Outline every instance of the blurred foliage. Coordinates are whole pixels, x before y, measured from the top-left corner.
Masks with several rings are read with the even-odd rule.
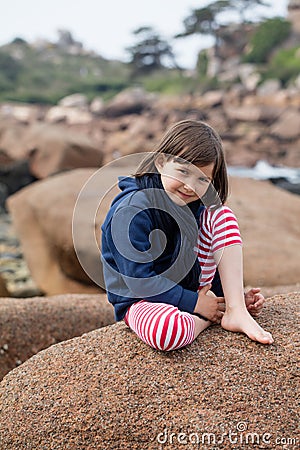
[[[291,26],[290,22],[281,18],[273,18],[265,21],[258,26],[257,30],[252,37],[249,44],[250,49],[247,53],[243,58],[244,62],[260,64],[258,63],[266,63],[268,60],[273,49],[277,46],[281,44],[289,35],[291,30]]]
[[[204,93],[209,90],[219,88],[219,81],[215,78],[211,78],[195,76],[191,76],[178,70],[167,70],[163,71],[159,71],[152,73],[151,77],[149,76],[139,77],[136,81],[142,87],[149,92],[155,92],[169,95],[192,94],[198,92]]]
[[[193,9],[189,15],[183,21],[184,30],[180,33],[176,34],[174,38],[182,38],[196,34],[205,35],[211,35],[214,39],[214,45],[216,56],[218,54],[223,41],[223,33],[232,23],[232,12],[236,12],[238,14],[239,18],[238,22],[241,28],[248,22],[245,16],[248,9],[255,11],[257,6],[263,6],[268,7],[271,5],[263,0],[216,0],[201,8]],[[257,21],[260,15],[256,13]]]
[[[23,38],[17,37],[13,39],[12,44],[20,44],[27,45],[27,43]]]
[[[151,77],[147,76],[141,77],[135,80],[148,91],[151,92],[166,93],[164,94],[176,95],[182,93],[189,93],[193,91],[197,86],[197,80],[194,78],[183,76],[180,71],[172,71],[166,70],[164,71],[157,71],[152,73]]]
[[[300,46],[288,49],[282,49],[277,52],[271,59],[269,63],[267,71],[264,74],[264,78],[276,78],[280,79],[283,85],[287,85],[291,81],[295,80],[300,73]]]
[[[207,72],[209,61],[209,53],[206,49],[199,52],[196,66],[194,71],[181,70],[176,63],[171,45],[163,39],[150,27],[142,27],[134,31],[138,41],[127,50],[131,57],[129,63],[105,59],[95,54],[86,52],[81,48],[73,50],[60,45],[47,42],[35,47],[17,36],[10,44],[0,47],[0,101],[17,101],[44,104],[56,104],[62,97],[79,92],[85,94],[90,101],[98,95],[107,100],[128,87],[140,86],[148,91],[174,95],[184,93],[191,94],[221,87],[225,88],[230,87],[225,83],[221,84],[217,77],[209,78]],[[255,31],[251,28],[251,40],[246,42],[247,53],[243,55],[241,49],[236,49],[236,55],[240,57],[241,62],[250,62],[256,64],[264,79],[279,78],[284,86],[297,77],[300,70],[299,48],[282,49],[282,44],[289,37],[291,30],[291,23],[281,18],[272,18],[254,26]],[[194,12],[184,21],[185,31],[177,37],[195,33],[208,34],[217,32],[220,42],[232,50],[234,44],[226,42],[226,29],[233,41],[232,29],[216,22],[219,12],[236,8],[242,16],[243,8],[263,4],[263,0],[241,0],[237,1],[219,0]],[[240,23],[241,31],[246,23]]]
[[[197,60],[197,64],[196,69],[197,67],[197,73],[198,73],[200,77],[204,77],[206,75],[208,67],[209,60],[208,58],[207,51],[204,49],[199,52]]]
[[[0,52],[0,101],[14,100],[35,103],[43,103],[56,104],[58,100],[67,95],[78,92],[84,92],[90,100],[97,95],[101,95],[105,99],[111,97],[128,86],[129,66],[117,61],[109,61],[97,56],[86,54],[73,55],[65,52],[50,43],[46,48],[40,49],[34,48],[16,38],[11,44],[1,47]]]
[[[162,39],[152,27],[143,27],[136,29],[133,33],[137,39],[136,43],[132,46],[127,48],[126,50],[129,54],[130,58],[130,64],[132,68],[132,76],[134,77],[140,74],[152,72],[156,70],[165,68],[168,61],[172,65],[170,66],[177,67],[174,54],[171,45],[166,40]]]
[[[0,52],[0,60],[1,76],[9,82],[16,82],[22,69],[22,64],[19,62],[8,53],[1,51]]]
[[[219,34],[220,27],[219,16],[230,8],[231,0],[218,0],[212,3],[211,3],[204,7],[197,9],[193,9],[189,16],[186,17],[183,22],[184,30],[180,33],[175,35],[175,38],[185,38],[185,37],[197,34],[204,35],[209,35],[215,38],[215,42],[214,46],[217,54],[219,48],[221,44],[221,40]]]

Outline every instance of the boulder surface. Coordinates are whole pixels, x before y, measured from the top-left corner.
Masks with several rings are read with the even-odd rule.
[[[231,177],[230,182],[230,194],[228,203],[237,216],[243,241],[244,265],[244,284],[255,286],[272,286],[294,284],[299,283],[299,267],[300,237],[299,219],[300,215],[300,197],[275,186],[271,182]]]
[[[101,234],[101,227],[112,200],[119,192],[117,185],[118,175],[130,174],[134,168],[130,167],[109,167],[105,169],[77,169],[41,180],[9,197],[7,204],[12,217],[14,227],[22,245],[23,252],[34,282],[46,295],[54,295],[66,293],[91,293],[103,292],[104,286],[99,248],[98,246]]]
[[[8,372],[41,350],[59,342],[81,335],[86,332],[114,323],[113,307],[109,304],[105,294],[99,295],[74,295],[69,294],[50,297],[36,297],[28,299],[12,298],[0,298],[0,380]]]
[[[8,291],[6,286],[6,282],[2,276],[1,275],[0,273],[0,297],[9,297],[9,291]]]
[[[26,188],[11,196],[8,201],[8,207],[12,216],[14,227],[22,245],[24,255],[33,279],[38,287],[47,295],[55,295],[65,293],[95,293],[100,291],[99,287],[92,283],[82,268],[77,258],[72,239],[72,217],[77,197],[80,190],[89,177],[94,173],[94,169],[80,169],[51,177],[49,179],[40,181]],[[83,237],[87,235],[89,228],[94,226],[92,218],[88,217],[85,222],[83,216],[82,231]],[[95,245],[93,249],[95,265],[101,269],[99,254]]]
[[[299,292],[270,298],[258,322],[273,333],[276,342],[271,347],[258,344],[239,334],[227,332],[218,326],[212,327],[201,334],[193,344],[184,349],[167,353],[155,351],[139,340],[124,323],[118,323],[53,346],[39,353],[8,374],[0,384],[1,412],[0,430],[2,447],[7,450],[44,449],[66,450],[71,449],[120,449],[125,450],[197,448],[206,449],[286,448],[283,443],[290,439],[288,449],[296,449],[299,443],[296,432],[298,425],[297,410],[299,402],[298,376],[296,367],[299,323],[295,318],[298,310]]]

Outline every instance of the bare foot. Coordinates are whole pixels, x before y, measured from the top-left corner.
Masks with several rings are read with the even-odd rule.
[[[255,341],[259,342],[263,344],[272,344],[274,341],[271,333],[267,332],[262,328],[258,324],[248,312],[247,310],[241,311],[232,310],[229,312],[225,312],[221,321],[221,326],[225,329],[229,331],[236,332],[241,332],[247,335],[251,339]]]

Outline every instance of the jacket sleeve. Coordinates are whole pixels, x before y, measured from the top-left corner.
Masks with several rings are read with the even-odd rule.
[[[110,255],[110,260],[114,262],[116,268],[106,270],[106,277],[114,277],[114,281],[106,283],[109,291],[109,285],[114,285],[114,289],[118,289],[117,284],[127,287],[127,296],[132,298],[143,299],[153,302],[165,303],[173,305],[184,311],[192,313],[194,310],[198,296],[197,292],[185,289],[162,274],[157,274],[154,269],[154,260],[159,254],[162,248],[154,243],[160,237],[157,236],[152,223],[151,215],[147,209],[143,210],[135,206],[127,205],[116,210],[111,220],[106,226],[105,233]],[[110,263],[106,260],[106,266]]]

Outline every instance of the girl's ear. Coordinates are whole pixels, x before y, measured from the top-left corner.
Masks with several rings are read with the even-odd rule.
[[[159,173],[161,173],[162,170],[164,166],[165,160],[165,159],[164,155],[159,155],[155,160],[155,166]]]

